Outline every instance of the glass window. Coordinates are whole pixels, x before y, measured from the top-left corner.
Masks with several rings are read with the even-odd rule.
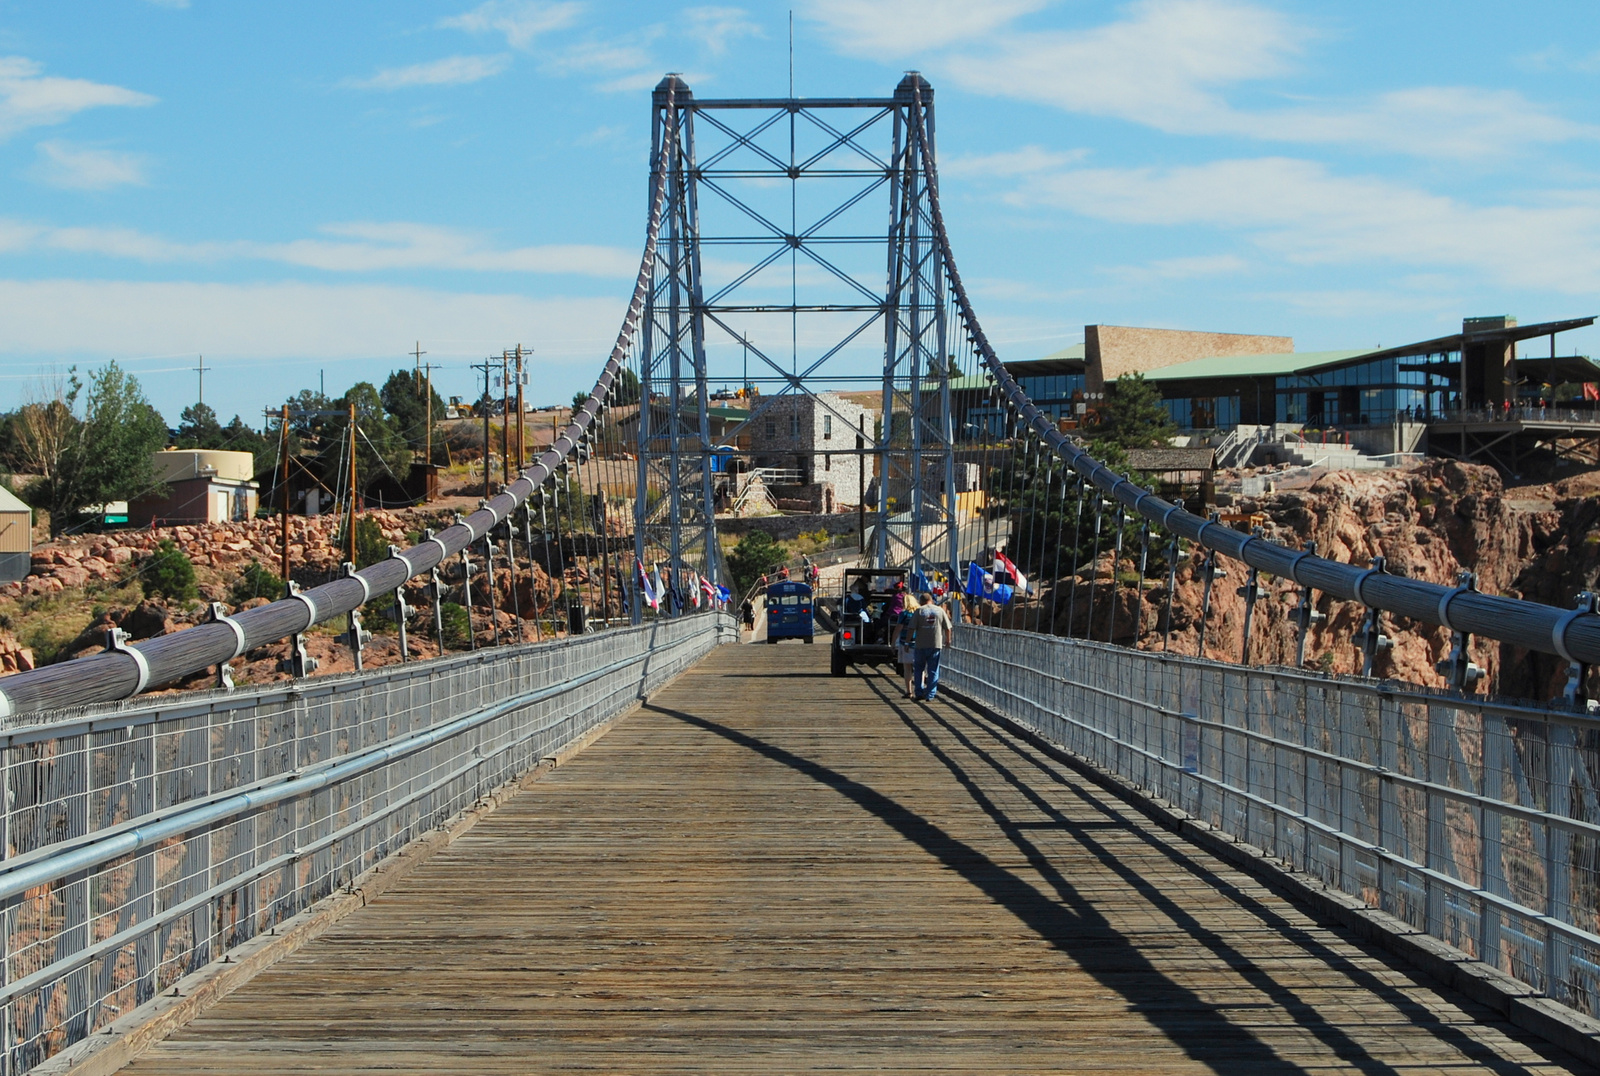
[[[823,424],[823,438],[826,440],[831,439],[833,428],[833,416],[830,414],[825,414]]]
[[[783,605],[790,606],[799,605],[800,599],[798,595],[790,594],[782,596],[781,600]]]

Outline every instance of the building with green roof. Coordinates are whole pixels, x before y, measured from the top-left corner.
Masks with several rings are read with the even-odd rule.
[[[1461,333],[1394,347],[1295,352],[1292,339],[1116,328],[1115,364],[1106,363],[1107,337],[1114,327],[1088,326],[1085,334],[1100,346],[1075,345],[1039,359],[1006,364],[1032,399],[1056,419],[1071,419],[1095,402],[1097,386],[1110,380],[1112,371],[1138,373],[1157,387],[1176,425],[1183,430],[1230,429],[1240,425],[1290,424],[1315,428],[1385,427],[1398,419],[1423,420],[1449,413],[1498,409],[1547,398],[1555,384],[1600,383],[1600,367],[1580,355],[1557,356],[1556,335],[1595,322],[1589,317],[1520,326],[1512,317],[1465,318]],[[1004,419],[999,409],[974,407],[968,412],[998,431]],[[1517,354],[1517,344],[1549,337],[1549,354]],[[1249,349],[1249,353],[1195,354],[1206,343]],[[1269,342],[1289,345],[1289,350],[1264,350]]]

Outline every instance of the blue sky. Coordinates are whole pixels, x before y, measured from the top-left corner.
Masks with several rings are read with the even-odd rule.
[[[519,342],[535,349],[534,399],[560,401],[591,382],[623,315],[642,240],[652,84],[678,70],[701,96],[781,95],[786,90],[788,5],[678,6],[575,0],[436,3],[0,0],[0,407],[36,394],[41,371],[119,359],[172,421],[195,396],[194,356],[205,354],[207,402],[259,424],[261,409],[325,376],[330,393],[404,365],[419,339],[443,393],[470,394],[470,363]],[[1400,343],[1452,331],[1464,315],[1512,313],[1525,322],[1600,313],[1600,7],[1576,2],[1535,4],[1148,0],[1124,4],[1030,0],[814,1],[794,6],[798,94],[886,96],[909,67],[935,85],[946,217],[981,319],[1006,358],[1032,358],[1078,340],[1089,322],[1293,335],[1299,350]],[[1596,336],[1587,330],[1564,339],[1591,354]]]

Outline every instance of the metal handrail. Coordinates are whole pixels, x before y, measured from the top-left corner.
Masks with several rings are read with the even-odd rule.
[[[935,238],[967,332],[1005,398],[1042,440],[1082,477],[1113,500],[1176,535],[1251,566],[1339,598],[1477,636],[1500,640],[1582,664],[1600,663],[1600,615],[1449,587],[1333,561],[1240,532],[1186,511],[1111,470],[1059,432],[1052,418],[1033,403],[998,357],[977,320],[956,265],[940,203],[936,158],[927,153],[929,207]],[[922,99],[923,80],[916,78],[913,85],[915,123],[924,145],[930,145]]]

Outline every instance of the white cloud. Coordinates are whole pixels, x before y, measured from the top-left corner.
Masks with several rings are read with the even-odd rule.
[[[31,171],[32,178],[47,185],[68,189],[101,190],[128,184],[141,185],[146,182],[146,159],[139,154],[80,146],[57,140],[40,143],[37,147],[40,159]]]
[[[639,253],[618,248],[575,244],[496,248],[480,233],[407,222],[357,222],[329,225],[320,230],[329,238],[310,238],[277,243],[242,241],[177,242],[133,229],[96,227],[48,228],[0,218],[0,253],[17,253],[29,250],[51,250],[134,260],[150,263],[218,263],[228,261],[267,261],[333,272],[364,272],[432,270],[582,275],[610,279],[630,279],[638,273]]]
[[[0,142],[27,128],[60,124],[80,112],[97,107],[140,107],[154,104],[157,98],[120,87],[78,79],[44,76],[40,64],[22,57],[0,57]]]
[[[519,295],[457,293],[417,288],[290,283],[237,285],[183,282],[166,283],[64,280],[0,280],[0,312],[7,326],[4,353],[20,357],[89,355],[133,356],[203,351],[208,358],[364,358],[374,354],[375,342],[429,340],[436,354],[505,346],[505,341],[538,339],[541,359],[593,361],[608,350],[623,314],[617,298],[532,299]]]
[[[502,73],[509,64],[510,56],[503,54],[490,55],[459,55],[393,69],[384,69],[365,79],[345,79],[342,84],[353,88],[391,91],[410,87],[471,84]]]
[[[584,5],[574,2],[545,3],[532,0],[489,0],[468,12],[442,19],[436,24],[441,28],[456,29],[472,33],[493,33],[503,35],[509,46],[521,50],[527,50],[541,34],[570,26],[582,11]]]
[[[1181,257],[1156,260],[1146,265],[1112,267],[1104,270],[1107,274],[1132,283],[1149,283],[1161,281],[1190,280],[1240,273],[1249,268],[1249,263],[1236,255],[1223,254]]]
[[[876,0],[870,4],[854,0],[818,0],[804,16],[822,25],[829,40],[841,53],[878,59],[888,55],[916,54],[981,37],[1002,28],[1021,15],[1041,9],[1046,0],[988,0],[978,3],[967,0]]]
[[[1225,96],[1229,90],[1290,74],[1315,33],[1310,25],[1249,0],[1136,0],[1117,21],[1078,30],[1018,31],[1010,23],[1038,5],[1023,2],[977,5],[941,0],[914,19],[898,4],[861,4],[848,0],[826,0],[818,10],[836,48],[846,54],[921,63],[927,70],[976,92],[1037,103],[1075,113],[1122,119],[1174,134],[1236,136],[1270,141],[1347,145],[1392,152],[1469,160],[1503,158],[1510,148],[1600,137],[1600,127],[1561,118],[1512,91],[1456,86],[1424,86],[1366,96],[1257,109],[1236,108]]]
[[[1134,224],[1169,226],[1198,225],[1242,233],[1261,248],[1292,264],[1398,264],[1474,273],[1497,284],[1579,294],[1600,290],[1600,193],[1548,193],[1528,204],[1476,205],[1377,177],[1336,175],[1321,163],[1287,158],[1257,158],[1164,169],[1078,169],[1029,177],[1010,198],[1019,205],[1051,205],[1094,218]]]
[[[1087,150],[1054,151],[1035,145],[1028,145],[1017,150],[983,155],[962,156],[940,161],[938,169],[940,177],[1014,177],[1058,170],[1081,161],[1090,154]]]
[[[1027,99],[1077,112],[1128,119],[1169,130],[1209,130],[1232,111],[1216,93],[1223,86],[1284,74],[1300,49],[1306,33],[1276,11],[1230,0],[1139,0],[1123,20],[1087,30],[997,34],[990,47],[949,56],[944,64],[961,85],[985,93]]]
[[[765,36],[760,26],[751,20],[743,9],[731,7],[703,6],[686,9],[683,13],[686,34],[702,43],[706,49],[715,55],[723,55],[730,44],[747,37],[761,38]]]
[[[1252,114],[1234,112],[1224,123],[1232,124],[1239,134],[1266,139],[1312,143],[1359,145],[1387,151],[1471,161],[1494,158],[1512,147],[1600,138],[1600,126],[1576,123],[1544,112],[1517,92],[1447,87],[1422,87],[1385,93],[1370,101],[1353,103],[1342,107],[1310,107]]]

